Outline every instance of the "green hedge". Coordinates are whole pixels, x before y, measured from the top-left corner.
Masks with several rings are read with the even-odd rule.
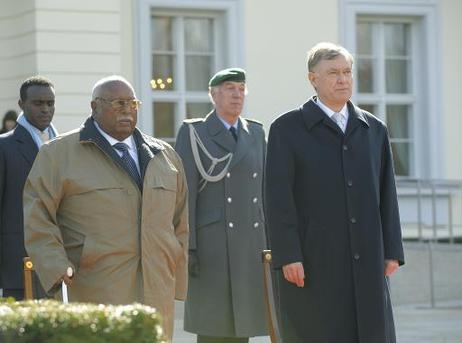
[[[0,342],[11,343],[102,343],[106,342],[117,343],[127,342],[134,343],[144,342],[155,343],[165,343],[160,324],[160,315],[151,307],[138,304],[120,306],[77,303],[64,304],[53,300],[39,300],[15,302],[11,299],[0,301]]]

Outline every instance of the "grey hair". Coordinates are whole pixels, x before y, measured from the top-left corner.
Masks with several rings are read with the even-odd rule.
[[[92,89],[92,100],[96,100],[94,99],[100,96],[101,88],[105,85],[109,83],[116,82],[120,82],[126,84],[132,91],[136,98],[136,93],[133,87],[128,80],[123,77],[119,75],[112,75],[103,78],[97,81],[94,85]]]
[[[330,60],[334,59],[342,54],[353,66],[354,58],[348,50],[341,46],[333,43],[327,42],[322,42],[317,44],[307,52],[307,67],[309,72],[312,72],[315,67],[320,61],[325,60]]]

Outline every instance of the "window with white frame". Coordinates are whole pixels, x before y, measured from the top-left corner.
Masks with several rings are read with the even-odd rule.
[[[356,95],[359,106],[377,115],[387,123],[394,160],[396,176],[411,177],[416,175],[416,145],[415,124],[416,110],[419,106],[417,94],[418,61],[415,57],[417,53],[415,22],[412,18],[358,16],[356,23]]]
[[[218,67],[223,64],[223,50],[222,39],[223,29],[221,25],[222,21],[219,12],[178,11],[174,12],[164,11],[153,11],[151,18],[151,55],[152,67],[150,84],[152,97],[153,136],[172,142],[183,119],[195,117],[203,117],[211,110],[212,106],[208,97],[208,81]]]

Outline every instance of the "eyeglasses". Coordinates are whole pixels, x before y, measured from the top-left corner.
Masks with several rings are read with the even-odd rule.
[[[98,99],[110,104],[111,108],[115,110],[120,110],[128,106],[132,109],[138,109],[140,106],[142,102],[140,100],[136,99],[128,99],[130,100],[120,99],[108,100],[101,97],[96,97],[95,100],[99,100]]]

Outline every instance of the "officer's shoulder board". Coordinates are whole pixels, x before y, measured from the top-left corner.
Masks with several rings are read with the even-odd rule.
[[[261,126],[263,126],[263,123],[254,119],[246,118],[245,119],[245,120],[251,123],[253,123],[257,124]]]
[[[187,119],[183,120],[183,123],[186,124],[198,124],[202,122],[204,122],[205,118],[190,118],[192,119]]]

